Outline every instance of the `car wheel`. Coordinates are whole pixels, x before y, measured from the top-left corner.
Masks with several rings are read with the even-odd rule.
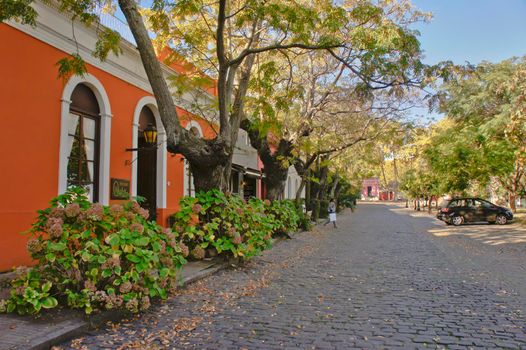
[[[496,218],[496,220],[497,224],[502,225],[503,225],[507,224],[508,220],[506,216],[502,215],[498,215]]]
[[[464,218],[461,216],[454,216],[451,221],[452,224],[456,226],[462,225],[464,222]]]

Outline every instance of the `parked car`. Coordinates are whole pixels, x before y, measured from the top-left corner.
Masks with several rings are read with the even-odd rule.
[[[437,218],[443,221],[448,225],[452,224],[456,226],[469,222],[487,222],[491,224],[496,223],[502,225],[509,223],[513,220],[513,212],[507,208],[501,207],[479,198],[455,198],[445,202],[439,209],[437,216]]]

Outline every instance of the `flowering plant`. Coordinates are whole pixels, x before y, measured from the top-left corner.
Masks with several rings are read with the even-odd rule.
[[[246,202],[237,195],[225,194],[217,190],[199,193],[194,197],[183,197],[180,202],[180,211],[174,215],[175,222],[173,229],[190,249],[192,259],[202,259],[206,254],[205,249],[214,250],[219,254],[226,253],[236,257],[247,259],[259,254],[262,250],[270,248],[273,234],[280,232],[289,232],[297,229],[297,214],[295,221],[293,217],[295,210],[279,216],[275,215],[278,205],[273,206],[270,202],[254,198]],[[287,211],[290,204],[285,204]]]
[[[43,308],[50,308],[62,303],[74,308],[83,308],[87,314],[97,309],[112,309],[125,308],[133,312],[146,309],[150,306],[150,299],[156,297],[166,298],[169,290],[176,287],[176,273],[186,262],[185,258],[189,249],[168,229],[163,229],[155,223],[148,221],[148,212],[134,201],[108,206],[88,202],[84,189],[74,188],[52,200],[49,208],[38,212],[38,217],[30,231],[32,236],[27,245],[32,258],[38,263],[13,281],[10,298],[0,302],[0,311],[17,312],[22,314],[39,312]]]
[[[277,200],[271,202],[267,201],[265,202],[266,206],[265,211],[267,215],[271,215],[275,218],[273,219],[274,225],[273,229],[275,234],[283,234],[295,231],[297,230],[299,225],[300,219],[298,212],[293,201],[289,200]]]

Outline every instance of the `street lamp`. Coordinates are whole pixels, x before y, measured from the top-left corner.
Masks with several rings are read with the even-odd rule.
[[[153,123],[149,123],[148,125],[143,132],[144,140],[145,138],[146,145],[145,147],[131,148],[126,149],[126,151],[135,151],[152,150],[157,148],[157,130]]]
[[[145,139],[145,140],[148,145],[152,147],[156,146],[157,138],[157,130],[153,123],[149,123],[145,130],[143,132]]]

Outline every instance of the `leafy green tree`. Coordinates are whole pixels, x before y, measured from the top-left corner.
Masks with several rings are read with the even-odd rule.
[[[454,77],[443,86],[443,93],[440,108],[452,122],[451,126],[435,137],[434,146],[429,148],[428,156],[433,168],[448,178],[445,190],[466,190],[469,186],[469,181],[477,181],[483,185],[488,185],[491,179],[495,179],[508,191],[510,204],[514,209],[516,196],[524,191],[525,181],[526,150],[524,140],[526,136],[525,121],[526,121],[524,92],[526,71],[526,60],[523,58],[506,60],[497,64],[483,63]]]
[[[425,85],[435,70],[420,63],[421,53],[416,34],[408,28],[411,23],[426,19],[427,15],[416,10],[405,1],[375,3],[367,1],[358,2],[350,1],[343,4],[350,18],[348,26],[341,28],[342,45],[322,51],[299,54],[292,52],[282,56],[266,55],[259,58],[260,69],[254,83],[256,93],[247,109],[246,118],[241,125],[250,133],[252,144],[258,151],[265,167],[269,189],[268,193],[271,199],[281,193],[289,166],[294,165],[299,174],[306,179],[308,171],[319,156],[339,152],[371,137],[369,124],[380,116],[374,111],[378,100],[390,95],[390,100],[404,99],[410,88]],[[386,115],[397,107],[382,105],[382,114]],[[304,181],[298,192],[303,191]]]

